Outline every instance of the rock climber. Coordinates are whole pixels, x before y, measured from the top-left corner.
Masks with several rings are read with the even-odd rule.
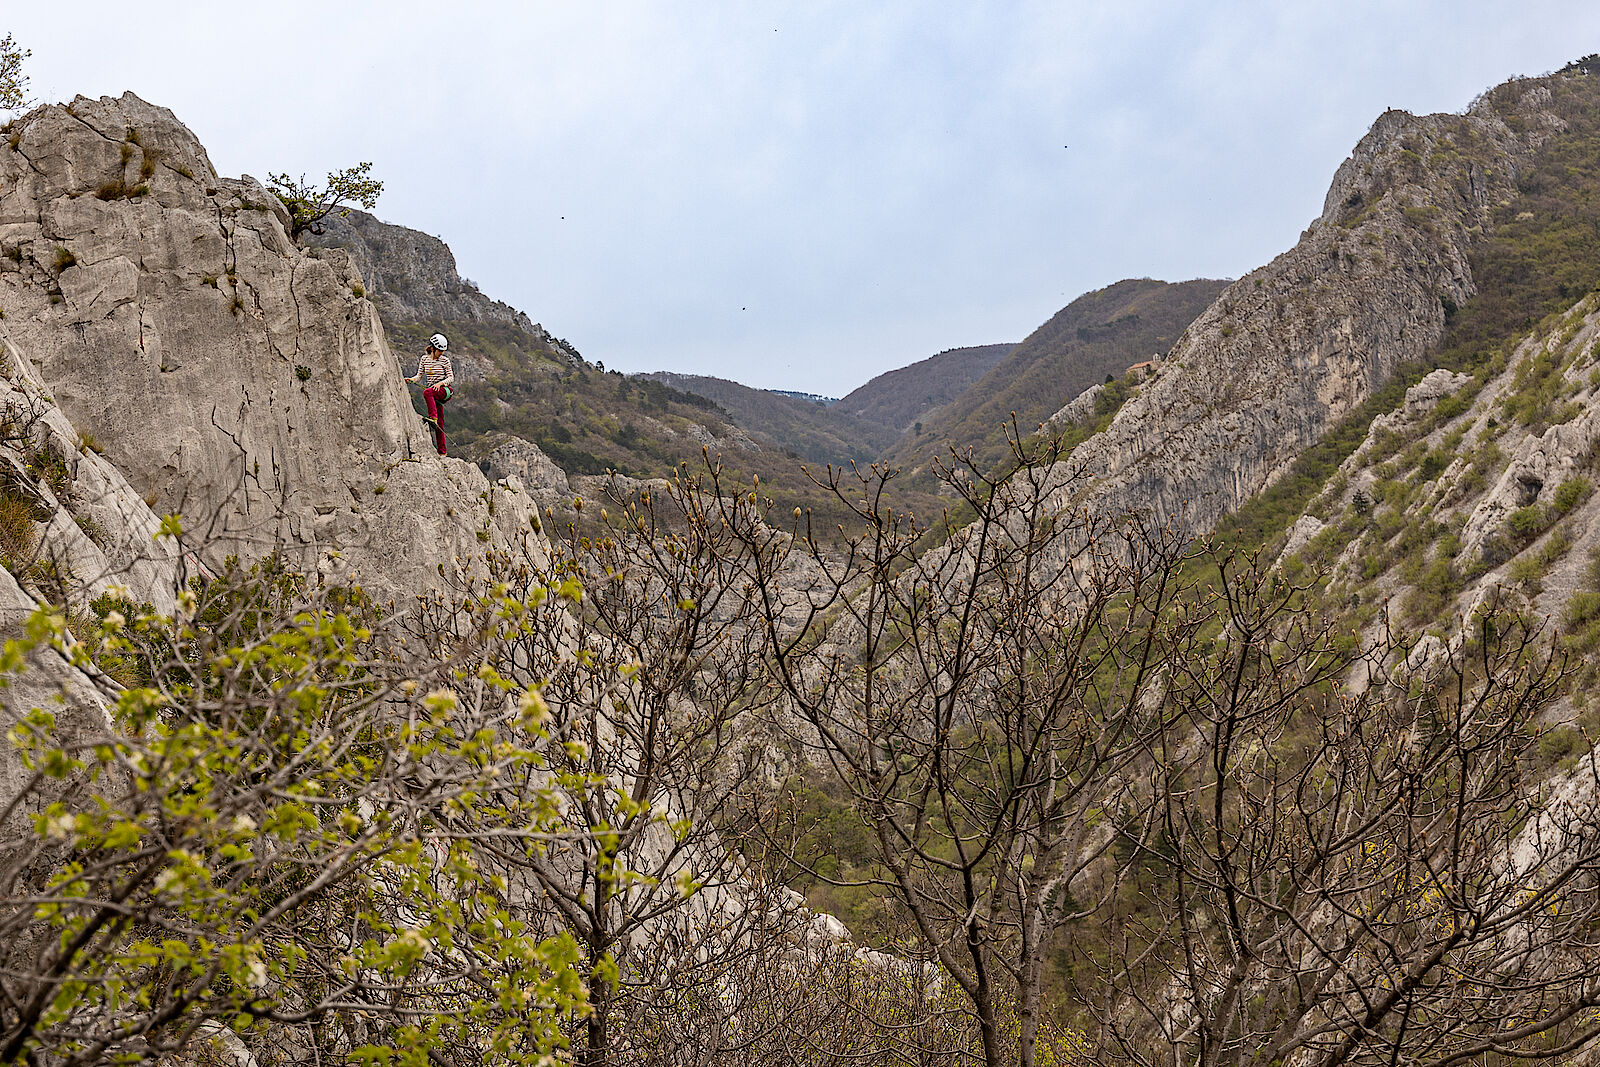
[[[406,378],[407,383],[417,383],[425,377],[424,398],[427,410],[425,418],[433,432],[437,450],[440,455],[446,455],[446,442],[443,419],[444,407],[452,395],[453,372],[448,353],[448,339],[437,332],[429,338],[427,349],[420,360],[416,375]]]

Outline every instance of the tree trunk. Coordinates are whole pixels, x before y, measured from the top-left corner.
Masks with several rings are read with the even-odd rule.
[[[584,1067],[605,1067],[608,1054],[607,1013],[602,1002],[607,998],[605,994],[593,998],[592,1003],[594,1010],[588,1020],[586,1030],[586,1044],[583,1061]]]
[[[586,1023],[585,1045],[581,1062],[584,1067],[605,1067],[608,1059],[609,1049],[608,1019],[612,992],[607,981],[596,981],[591,978],[590,999],[591,1012]],[[595,973],[591,967],[591,976]]]

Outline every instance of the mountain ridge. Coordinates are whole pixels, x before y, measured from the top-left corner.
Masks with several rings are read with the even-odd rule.
[[[1030,434],[1082,391],[1110,376],[1119,378],[1131,365],[1162,355],[1221,289],[1224,283],[1202,279],[1173,283],[1147,279],[1126,279],[1082,295],[1057,312],[996,362],[983,376],[929,419],[922,434],[903,439],[885,455],[885,461],[924,476],[931,462],[971,449],[979,467],[994,468],[1009,454],[1005,438],[1012,423],[1021,434]]]
[[[1579,82],[1558,78],[1515,81],[1489,93],[1465,115],[1414,116],[1394,110],[1382,115],[1334,175],[1321,215],[1292,248],[1233,284],[1185,330],[1161,371],[1119,410],[1106,430],[1080,445],[1071,459],[1096,475],[1089,498],[1111,508],[1142,508],[1201,533],[1289,471],[1297,457],[1408,362],[1425,361],[1444,337],[1447,312],[1466,304],[1476,291],[1468,256],[1476,237],[1494,226],[1491,210],[1518,197],[1517,174],[1531,164],[1540,145],[1567,124],[1556,112],[1553,87],[1575,92]]]

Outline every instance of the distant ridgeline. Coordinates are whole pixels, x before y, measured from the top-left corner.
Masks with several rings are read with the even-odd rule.
[[[807,392],[776,389],[767,390],[778,395],[827,406],[838,402],[838,398],[830,397]]]
[[[357,213],[322,239],[351,250],[397,349],[411,348],[436,328],[455,341],[463,386],[451,409],[464,454],[486,461],[511,438],[537,446],[567,478],[595,477],[613,469],[631,477],[657,477],[706,456],[744,479],[757,474],[777,499],[824,508],[799,468],[881,461],[904,471],[902,505],[930,515],[948,503],[933,493],[932,464],[960,454],[990,472],[1007,462],[1007,435],[1049,424],[1083,442],[1079,458],[1100,470],[1105,500],[1183,514],[1197,529],[1210,528],[1293,471],[1331,435],[1348,442],[1357,431],[1337,429],[1345,418],[1369,419],[1397,374],[1409,382],[1430,365],[1467,365],[1484,349],[1590,289],[1590,221],[1584,207],[1595,156],[1588,139],[1595,124],[1586,59],[1547,79],[1518,79],[1485,94],[1465,116],[1419,116],[1385,113],[1334,178],[1324,211],[1293,248],[1240,281],[1127,279],[1077,298],[1019,343],[955,349],[882,375],[839,399],[793,390],[755,390],[727,380],[668,372],[626,376],[586,359],[519,311],[485,296],[461,279],[443,242]],[[1058,418],[1070,400],[1098,385],[1098,397]]]
[[[408,354],[436,329],[451,337],[461,387],[449,410],[462,454],[487,462],[508,436],[536,445],[568,478],[600,475],[611,468],[632,477],[661,477],[685,461],[698,465],[704,452],[807,505],[813,488],[797,469],[797,461],[819,466],[922,457],[957,441],[983,445],[985,459],[998,460],[1004,452],[999,420],[1013,409],[1029,430],[1089,385],[1163,350],[1214,294],[1220,283],[1124,282],[1076,300],[1020,346],[1008,343],[954,349],[879,376],[840,399],[798,390],[758,390],[722,379],[668,372],[626,376],[580,357],[577,350],[516,309],[486,296],[459,275],[451,249],[434,237],[354,211],[347,220],[333,220],[316,243],[350,250],[398,352]]]

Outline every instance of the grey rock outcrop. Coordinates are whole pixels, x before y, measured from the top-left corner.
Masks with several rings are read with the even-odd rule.
[[[402,320],[458,319],[501,324],[532,332],[539,329],[526,314],[502,302],[490,299],[459,275],[453,252],[442,240],[413,229],[384,222],[365,212],[352,209],[347,216],[336,212],[322,223],[323,233],[307,237],[313,247],[343,249],[351,255],[369,291],[384,312]]]
[[[115,467],[97,453],[54,404],[0,323],[0,505],[5,512],[0,548],[0,639],[19,636],[43,602],[81,616],[92,598],[110,592],[164,612],[172,611],[179,584],[194,571],[197,561],[186,559],[170,538],[160,536],[160,520]],[[26,653],[27,669],[5,678],[0,690],[0,735],[7,735],[20,718],[36,707],[54,714],[57,737],[67,744],[102,735],[109,721],[100,689],[48,641]],[[0,763],[0,808],[22,794],[31,777],[8,746]],[[39,781],[24,801],[25,810],[40,810],[72,783]]]
[[[1550,95],[1535,86],[1498,110],[1486,102],[1465,115],[1416,116],[1393,110],[1381,116],[1334,177],[1321,217],[1313,222],[1296,247],[1231,285],[1184,333],[1158,376],[1127,402],[1105,432],[1086,442],[1073,455],[1096,479],[1092,496],[1114,508],[1146,508],[1200,533],[1286,472],[1295,459],[1406,362],[1423,356],[1443,335],[1447,307],[1461,305],[1476,291],[1467,255],[1471,237],[1491,224],[1490,210],[1515,192],[1515,175],[1560,120],[1547,110]]]
[[[519,507],[515,500],[491,517],[491,488],[475,466],[437,456],[411,405],[395,358],[350,254],[330,249],[309,253],[291,242],[282,203],[252,178],[220,179],[199,142],[170,112],[127,94],[39,108],[12,123],[0,152],[0,301],[13,338],[72,425],[91,436],[159,512],[178,512],[211,556],[286,551],[297,565],[350,571],[381,595],[393,595],[434,582],[440,562],[472,556]]]
[[[1573,313],[1585,315],[1580,329],[1566,339],[1531,337],[1521,344],[1510,359],[1511,368],[1551,353],[1567,365],[1568,385],[1580,409],[1567,421],[1552,424],[1537,433],[1509,431],[1501,438],[1508,462],[1465,519],[1461,535],[1463,551],[1470,559],[1484,552],[1491,539],[1504,534],[1511,516],[1521,508],[1552,504],[1562,483],[1572,478],[1587,478],[1600,445],[1600,407],[1594,385],[1587,382],[1587,372],[1600,339],[1600,311],[1592,297],[1576,306]],[[1484,422],[1491,418],[1492,404],[1516,389],[1514,368],[1487,389],[1476,413]],[[1600,535],[1600,523],[1585,523],[1580,528]]]
[[[1592,493],[1595,458],[1600,452],[1600,380],[1592,376],[1600,339],[1600,297],[1590,294],[1565,313],[1555,328],[1539,327],[1519,342],[1499,368],[1487,368],[1481,380],[1439,369],[1408,390],[1402,407],[1373,421],[1363,444],[1344,461],[1313,509],[1325,522],[1305,516],[1299,522],[1334,532],[1331,542],[1320,547],[1293,535],[1282,556],[1304,550],[1330,574],[1332,601],[1388,606],[1370,625],[1438,629],[1456,649],[1465,637],[1461,622],[1488,603],[1512,603],[1581,631],[1586,615],[1569,616],[1573,594],[1593,592],[1592,561],[1600,550],[1600,497]],[[1522,408],[1543,388],[1550,402],[1538,411]]]
[[[1053,430],[1059,430],[1069,424],[1086,421],[1093,416],[1098,399],[1105,391],[1105,384],[1095,384],[1082,391],[1065,405],[1048,420],[1046,426]]]
[[[9,572],[36,587],[28,593],[48,593],[54,602],[81,611],[88,601],[117,585],[135,602],[170,611],[177,587],[198,568],[198,560],[184,556],[176,544],[160,535],[160,520],[120,471],[96,451],[97,442],[78,431],[55,405],[0,322],[0,496],[11,509],[3,551]],[[17,510],[24,508],[30,521],[24,524]]]
[[[498,481],[514,478],[527,490],[541,511],[547,508],[567,509],[571,505],[572,491],[567,475],[545,453],[532,443],[514,436],[502,434],[484,442],[484,457],[480,464],[489,478]]]

